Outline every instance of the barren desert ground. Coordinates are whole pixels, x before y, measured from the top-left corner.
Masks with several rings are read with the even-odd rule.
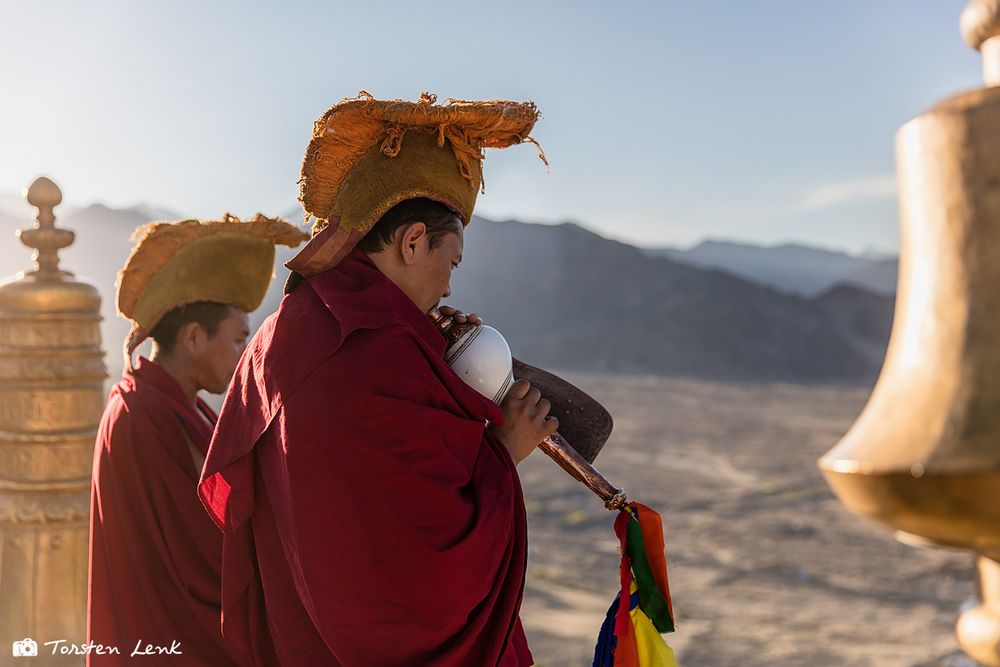
[[[896,542],[889,531],[846,512],[828,489],[815,463],[845,433],[867,400],[867,388],[773,384],[730,384],[639,376],[618,376],[565,373],[565,377],[599,399],[615,415],[615,432],[595,464],[634,498],[660,511],[668,527],[667,546],[677,632],[668,636],[682,667],[841,667],[955,667],[972,664],[958,656],[952,627],[959,611],[973,592],[972,556],[963,552],[909,547]],[[617,547],[611,526],[613,518],[598,499],[536,451],[521,467],[530,527],[529,575],[522,615],[538,667],[573,667],[591,664],[594,639],[617,586]]]

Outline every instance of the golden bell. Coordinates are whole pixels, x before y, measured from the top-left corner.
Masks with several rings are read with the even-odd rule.
[[[978,552],[984,605],[963,616],[958,633],[964,649],[983,664],[1000,665],[1000,497],[1000,1],[974,0],[965,11],[962,22],[966,39],[983,52],[988,87],[948,98],[901,127],[896,139],[901,222],[900,268],[895,319],[884,367],[867,406],[848,434],[818,462],[829,484],[849,509],[917,538]]]

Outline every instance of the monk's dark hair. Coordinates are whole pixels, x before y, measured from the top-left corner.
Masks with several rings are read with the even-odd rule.
[[[462,217],[444,205],[428,198],[414,198],[402,201],[384,214],[358,243],[357,247],[365,253],[377,253],[387,246],[397,230],[415,222],[422,222],[426,225],[430,248],[436,247],[447,233],[457,232],[464,222]]]
[[[229,306],[221,303],[208,301],[198,301],[175,308],[167,312],[154,327],[150,333],[157,345],[163,352],[168,353],[173,349],[179,330],[184,326],[192,322],[197,322],[206,332],[210,338],[214,338],[218,331],[219,326],[229,313]]]

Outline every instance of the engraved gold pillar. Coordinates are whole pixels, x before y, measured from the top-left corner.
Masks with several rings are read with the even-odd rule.
[[[828,482],[848,508],[913,537],[976,551],[982,605],[963,614],[956,631],[963,650],[983,664],[1000,667],[1000,327],[1000,0],[973,0],[962,15],[962,29],[968,42],[983,52],[987,87],[948,98],[903,126],[896,137],[901,223],[900,273],[895,320],[885,363],[868,405],[847,435],[819,461]]]
[[[11,660],[12,642],[29,637],[38,643],[38,657],[31,659],[32,665],[67,664],[67,657],[53,657],[44,642],[62,639],[81,645],[86,639],[86,612],[90,475],[94,439],[103,406],[105,370],[99,330],[100,295],[95,287],[75,280],[58,266],[57,251],[73,243],[74,232],[56,227],[53,209],[62,200],[59,188],[47,178],[38,178],[25,193],[30,204],[38,209],[37,228],[19,231],[20,242],[34,249],[36,267],[0,284],[0,664]]]

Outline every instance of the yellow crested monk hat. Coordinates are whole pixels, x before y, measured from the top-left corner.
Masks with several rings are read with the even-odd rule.
[[[404,200],[421,197],[444,204],[469,224],[478,192],[483,187],[482,164],[485,148],[503,148],[524,142],[537,143],[528,135],[539,116],[535,104],[501,100],[485,101],[450,100],[438,105],[436,96],[425,92],[417,102],[398,100],[377,100],[363,90],[357,98],[345,99],[329,109],[316,123],[304,160],[300,182],[300,200],[308,218],[315,218],[312,240],[285,266],[303,277],[310,277],[335,267],[387,211]],[[539,147],[539,158],[546,160]]]
[[[177,222],[153,222],[138,228],[131,238],[136,244],[118,276],[116,297],[119,314],[132,322],[132,328],[124,344],[125,367],[133,370],[132,355],[166,313],[175,308],[199,301],[210,301],[230,305],[249,313],[260,306],[274,273],[275,244],[295,247],[310,236],[288,222],[258,214],[251,220],[245,222],[227,213],[220,221],[185,220]]]

